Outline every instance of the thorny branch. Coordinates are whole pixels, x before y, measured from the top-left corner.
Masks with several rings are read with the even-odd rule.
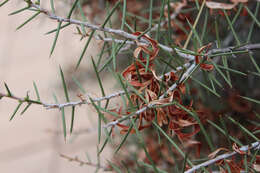
[[[91,104],[91,102],[89,100],[89,96],[85,98],[80,100],[81,101],[70,102],[59,104],[50,104],[46,103],[36,100],[32,100],[26,97],[19,97],[12,95],[5,94],[0,92],[0,98],[2,98],[4,97],[13,99],[23,103],[29,103],[41,105],[47,109],[58,108],[60,109],[64,107],[73,106],[79,106],[83,104]],[[116,93],[114,93],[104,97],[93,98],[91,99],[95,102],[103,101],[104,100],[108,100],[112,98],[117,97],[124,94],[124,91],[120,91]]]
[[[217,48],[209,50],[208,53],[202,56],[211,56],[215,54],[222,53],[231,53],[233,56],[233,51],[242,51],[246,50],[251,51],[260,49],[260,43],[255,43],[257,44],[249,44],[241,46],[232,46],[224,48]],[[179,56],[184,58],[188,60],[194,60],[195,56],[191,54],[195,54],[195,52],[189,50],[190,54],[185,51],[178,48],[175,48],[175,50],[178,55]],[[136,45],[136,42],[132,41],[126,41],[118,39],[106,38],[96,37],[96,39],[99,39],[104,41],[105,42],[113,42],[113,41],[117,43],[123,43],[131,45]]]
[[[41,102],[36,100],[32,100],[28,98],[30,97],[19,97],[15,96],[12,94],[8,94],[0,93],[0,99],[2,99],[4,97],[10,98],[14,100],[16,100],[23,103],[25,102],[30,103],[42,105],[45,105]]]
[[[106,38],[104,38],[100,36],[99,37],[95,37],[96,39],[101,40],[105,42],[111,42],[120,43],[124,43],[128,45],[136,45],[136,42],[134,41],[126,41],[118,39]],[[194,56],[192,55],[190,55],[196,53],[191,51],[190,50],[191,54],[185,53],[183,52],[178,48],[173,49],[175,50],[178,55],[179,56],[184,58],[190,61],[190,60],[194,60]],[[142,45],[146,43],[144,43],[139,43],[139,45]],[[164,49],[165,50],[167,51],[168,50]],[[170,52],[171,52],[173,51],[168,51]]]
[[[144,44],[148,44],[147,41],[142,38],[137,38],[139,37],[119,29],[115,29],[106,27],[104,27],[81,21],[69,18],[64,18],[56,15],[43,8],[42,8],[38,5],[32,2],[28,4],[34,8],[38,10],[42,13],[48,16],[50,19],[55,20],[59,22],[64,22],[77,25],[82,26],[82,25],[93,30],[97,30],[114,34],[123,37],[127,39],[134,40]],[[182,52],[181,50],[177,48],[173,48],[160,44],[158,44],[162,49],[168,52],[177,52],[178,55],[189,60],[193,60],[195,56],[190,55],[187,53]],[[211,50],[213,51],[208,54],[213,54],[217,52],[222,52],[222,53],[226,52],[230,52],[234,47],[230,47],[230,48],[225,49],[221,49]],[[252,49],[259,48],[260,44],[256,44],[255,47],[251,45],[247,45],[247,47],[242,46],[240,49]],[[176,17],[180,10],[178,10],[174,13],[173,13],[171,17],[172,19]],[[113,41],[113,39],[109,38],[100,38],[104,41]],[[126,44],[136,44],[136,42],[132,41],[127,41]],[[117,40],[114,42],[126,42],[122,40],[121,40]],[[156,25],[152,28],[156,28],[159,26],[157,25]]]
[[[42,8],[38,5],[32,2],[29,5],[34,8],[38,10],[42,13],[48,16],[50,19],[55,20],[59,22],[63,22],[77,25],[86,27],[91,29],[105,32],[110,33],[123,37],[127,39],[139,41],[139,42],[148,44],[147,41],[141,38],[139,40],[138,36],[136,36],[134,35],[119,29],[114,29],[106,27],[104,27],[81,21],[69,18],[64,18],[56,15],[43,8]],[[158,44],[161,48],[165,50],[166,51],[171,52],[175,51],[173,49],[167,46],[160,44]]]
[[[184,3],[182,3],[182,4],[178,6],[179,7],[175,9],[174,13],[171,14],[170,19],[172,20],[176,18],[181,11],[184,6],[188,4]],[[163,21],[159,24],[157,24],[153,27],[151,29],[148,33],[148,34],[153,31],[154,31],[160,26],[161,27],[165,25],[168,21],[168,17],[167,19]]]
[[[64,103],[58,104],[52,104],[46,103],[36,100],[32,100],[27,97],[20,97],[14,96],[12,93],[11,95],[2,93],[0,91],[0,99],[4,97],[19,101],[19,102],[28,103],[32,103],[41,105],[47,109],[51,109],[56,108],[60,109],[65,107],[74,106],[79,106],[83,104],[91,104],[91,102],[89,99],[90,96],[85,97],[78,101]],[[98,102],[111,99],[112,98],[120,96],[125,94],[125,91],[119,91],[103,97],[92,98],[92,99],[94,102]],[[181,67],[177,67],[176,70],[180,70],[183,68]],[[186,67],[191,63],[187,63],[183,65]],[[168,75],[171,73],[169,72],[164,75]],[[133,92],[130,90],[128,90],[128,92]],[[162,76],[159,77],[162,78]]]
[[[105,171],[109,170],[108,169],[107,167],[99,165],[100,164],[91,163],[93,162],[88,162],[80,160],[77,156],[73,158],[63,154],[60,154],[60,158],[61,157],[68,160],[68,161],[73,162],[73,161],[79,163],[80,166],[87,165],[92,166],[97,168],[101,168]]]
[[[235,151],[233,151],[233,152],[220,155],[213,159],[207,161],[195,166],[190,169],[184,172],[187,173],[192,173],[201,168],[204,167],[208,166],[217,162],[224,159],[228,158],[237,154],[239,154]],[[238,150],[245,152],[252,149],[257,150],[259,150],[260,148],[260,142],[258,141],[259,142],[255,142],[250,145],[243,146]]]
[[[0,98],[3,97],[11,98],[20,102],[24,102],[42,105],[46,108],[49,109],[56,108],[60,109],[64,107],[75,106],[79,106],[83,104],[91,104],[91,102],[89,100],[89,96],[86,97],[78,101],[70,102],[59,104],[54,104],[46,103],[36,100],[32,100],[26,97],[18,97],[13,95],[9,95],[4,93],[0,93]],[[219,53],[231,53],[234,51],[249,50],[247,51],[258,50],[260,49],[260,45],[259,43],[257,44],[250,44],[239,47],[233,47],[235,46],[225,48],[215,49],[211,49],[206,55],[208,56],[213,55]],[[121,95],[123,95],[126,93],[123,91],[118,91],[120,92],[113,93],[109,95],[103,97],[93,98],[93,101],[96,102],[112,99],[111,98],[117,97]],[[190,56],[193,61],[195,57],[194,55],[193,55],[187,55]],[[172,91],[176,86],[175,87],[176,84],[172,86],[170,91]],[[183,66],[187,67],[191,64],[189,63],[187,63]],[[181,70],[182,68],[183,67],[178,67],[177,70]],[[169,72],[165,74],[166,75],[170,74],[169,73]],[[131,42],[130,44],[134,43],[135,42]]]

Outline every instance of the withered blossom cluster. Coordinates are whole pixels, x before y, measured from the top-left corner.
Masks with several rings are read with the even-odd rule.
[[[146,35],[141,36],[148,41],[151,45],[139,45],[134,52],[134,62],[123,71],[122,75],[129,84],[136,89],[139,94],[135,92],[130,93],[130,99],[127,104],[128,109],[124,112],[124,116],[130,115],[133,112],[129,111],[132,107],[140,109],[149,105],[147,104],[154,104],[155,106],[142,112],[138,115],[135,115],[134,118],[138,118],[138,130],[142,130],[151,126],[153,120],[156,119],[159,126],[168,126],[168,134],[176,134],[180,140],[187,140],[200,131],[199,123],[190,115],[187,110],[195,113],[202,121],[206,115],[200,110],[193,110],[193,104],[192,100],[187,104],[182,100],[185,98],[186,90],[185,84],[179,80],[184,69],[174,72],[172,71],[161,78],[156,75],[154,60],[157,56],[159,51],[158,43]],[[213,69],[212,65],[200,63],[198,57],[196,62],[199,64],[202,69],[209,70]],[[167,94],[164,98],[160,98],[160,96],[163,92],[168,90],[172,84],[176,84],[176,88]],[[121,133],[125,133],[129,130],[129,126],[121,123],[117,123],[117,126],[121,128]],[[117,111],[117,113],[122,116],[123,114],[122,108]],[[135,31],[134,35],[139,36],[143,33]],[[131,133],[135,133],[135,129],[131,129]],[[188,132],[183,132],[189,128]],[[201,51],[206,48],[204,46]]]

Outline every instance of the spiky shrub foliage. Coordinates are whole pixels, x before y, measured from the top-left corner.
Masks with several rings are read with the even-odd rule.
[[[15,15],[27,10],[34,10],[35,14],[16,29],[21,28],[42,13],[59,24],[57,28],[47,33],[55,35],[51,51],[52,55],[62,29],[73,24],[81,38],[87,41],[77,62],[78,69],[92,38],[104,41],[99,57],[91,59],[95,73],[101,89],[102,97],[96,98],[79,94],[79,101],[71,102],[69,96],[63,72],[60,67],[60,73],[67,103],[48,104],[40,100],[36,84],[33,85],[37,94],[37,99],[33,99],[28,96],[22,97],[15,96],[6,83],[6,92],[0,93],[0,97],[7,97],[18,100],[18,105],[10,119],[11,121],[23,104],[28,104],[22,112],[23,114],[31,104],[38,104],[48,108],[60,108],[63,119],[62,123],[65,139],[67,129],[64,112],[69,107],[72,111],[72,115],[70,131],[73,132],[74,113],[77,106],[85,104],[92,106],[98,115],[98,124],[99,156],[110,141],[114,141],[112,146],[115,151],[114,157],[108,163],[108,169],[118,172],[208,172],[215,170],[222,172],[256,172],[260,171],[259,158],[259,126],[260,112],[259,107],[260,101],[259,82],[260,70],[259,66],[260,30],[259,0],[233,0],[221,2],[201,0],[187,0],[177,1],[173,0],[121,1],[71,1],[71,7],[66,17],[55,16],[55,2],[51,0],[51,11],[41,8],[40,1],[26,0],[26,7],[10,14]],[[107,95],[100,76],[106,70],[113,76],[123,90]],[[102,25],[93,25],[96,16],[100,12],[105,14]],[[85,6],[92,7],[92,15],[86,17],[84,12]],[[120,102],[116,108],[111,106],[111,100],[117,98]],[[67,157],[63,157],[85,164],[90,163]],[[84,91],[84,86],[74,79],[75,83]],[[112,16],[121,21],[120,24],[111,20]],[[106,53],[110,56],[105,60],[101,60]],[[103,163],[93,164],[99,169]],[[98,4],[107,8],[101,9],[94,4]],[[0,6],[7,4],[7,0],[2,2]],[[101,137],[105,138],[101,144]],[[86,22],[88,17],[90,21]]]

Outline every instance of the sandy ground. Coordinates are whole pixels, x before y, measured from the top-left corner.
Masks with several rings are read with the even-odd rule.
[[[94,162],[96,162],[96,146],[97,142],[96,119],[96,115],[88,106],[82,106],[76,110],[75,123],[75,132],[87,129],[91,131],[78,135],[69,135],[65,144],[62,134],[61,117],[59,110],[47,110],[40,106],[34,105],[22,116],[18,113],[10,123],[9,119],[18,102],[5,98],[0,101],[0,172],[10,173],[14,172],[27,173],[47,173],[56,173],[75,172],[79,173],[94,172],[95,168],[87,166],[81,166],[74,162],[69,162],[58,155],[61,153],[72,157],[77,156],[85,161],[87,152]],[[64,95],[61,90],[61,82],[59,74],[59,65],[65,68],[65,75],[72,74],[76,76],[78,72],[68,68],[70,63],[74,68],[86,40],[79,42],[79,36],[73,34],[75,28],[68,28],[61,32],[54,54],[49,58],[50,49],[53,41],[54,35],[45,36],[44,33],[52,29],[57,27],[57,23],[45,18],[44,16],[40,16],[27,25],[19,31],[15,31],[16,27],[28,18],[33,13],[26,12],[13,16],[8,16],[9,13],[25,5],[24,3],[17,4],[17,1],[13,1],[0,8],[0,19],[1,23],[0,30],[0,91],[5,93],[4,82],[6,82],[15,96],[25,96],[26,92],[29,91],[30,96],[36,98],[33,88],[33,80],[37,83],[41,98],[45,102],[53,103],[53,92],[57,93],[59,101],[64,101]],[[100,94],[96,80],[91,79],[92,74],[86,74],[86,82],[84,85],[86,90],[91,93]],[[82,65],[86,69],[91,68],[89,56],[96,54],[98,45],[94,42],[90,46],[87,54],[84,58]],[[109,159],[109,149],[107,149],[102,156],[102,165],[105,159]],[[70,118],[70,114],[67,112],[66,118],[69,129]],[[76,99],[76,92],[70,92],[72,98]],[[107,88],[113,88],[111,84],[107,84]]]

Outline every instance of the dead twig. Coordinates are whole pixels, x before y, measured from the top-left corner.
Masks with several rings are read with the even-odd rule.
[[[208,166],[217,162],[224,159],[228,158],[237,154],[239,154],[235,151],[234,151],[230,153],[227,153],[220,155],[213,159],[207,161],[195,166],[190,169],[184,172],[187,173],[192,173],[201,168],[204,167]],[[239,148],[240,151],[244,151],[245,152],[251,149],[258,150],[260,149],[260,142],[258,141],[259,142],[255,142],[249,145],[243,146]]]
[[[71,162],[75,162],[79,163],[80,166],[82,166],[86,165],[94,167],[103,169],[105,171],[109,170],[107,167],[97,164],[90,162],[83,161],[81,160],[76,156],[74,158],[63,154],[59,154],[61,155],[59,156],[65,159],[66,159]]]

